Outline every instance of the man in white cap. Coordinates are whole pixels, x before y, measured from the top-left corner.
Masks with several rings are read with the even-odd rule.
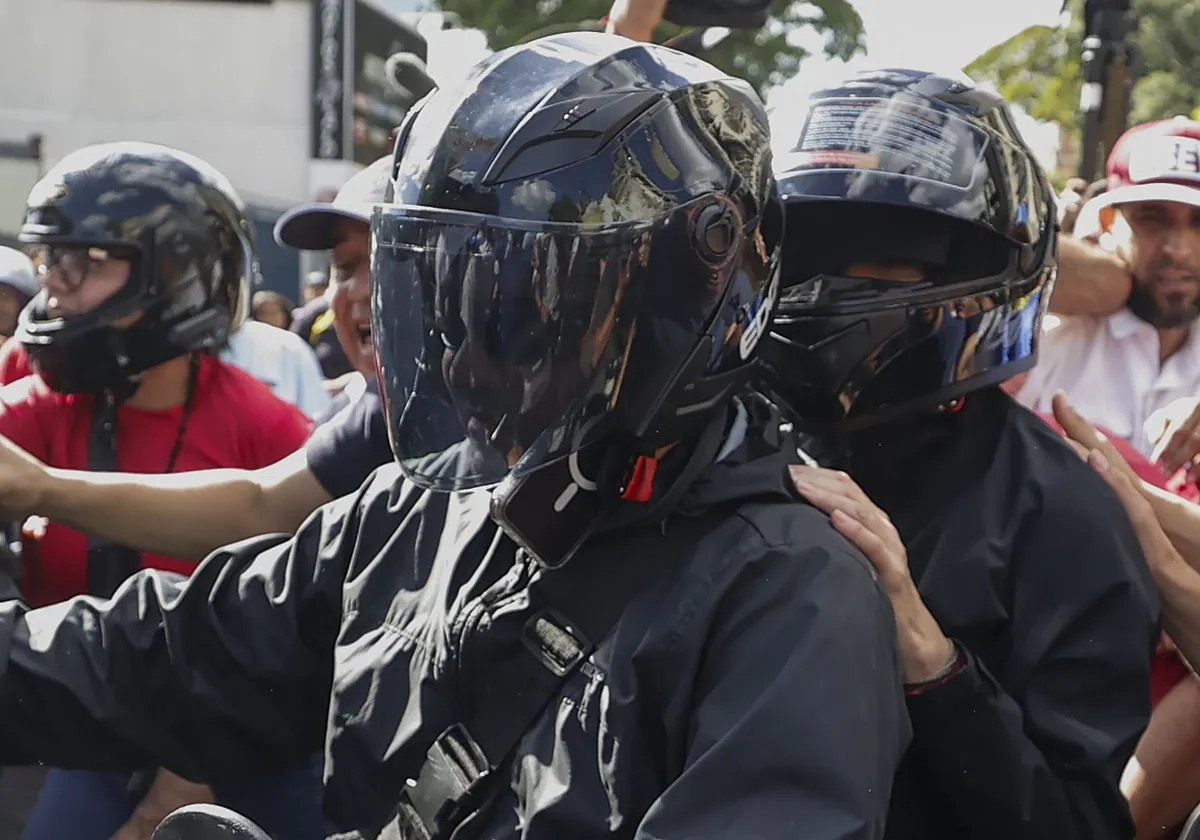
[[[1200,395],[1200,339],[1194,325],[1200,314],[1200,123],[1183,117],[1134,127],[1119,140],[1108,161],[1108,191],[1096,199],[1103,228],[1128,264],[1133,281],[1124,307],[1111,316],[1063,315],[1042,342],[1039,362],[1017,394],[1017,400],[1039,412],[1050,412],[1053,393],[1063,389],[1082,416],[1126,439],[1145,454],[1152,455],[1156,442],[1144,427],[1151,414],[1181,398]]]
[[[374,376],[374,348],[371,340],[369,278],[369,223],[373,207],[386,199],[391,164],[388,156],[377,161],[351,178],[340,190],[332,203],[313,203],[294,208],[283,215],[276,224],[275,238],[282,245],[302,250],[331,252],[330,286],[321,303],[314,302],[312,311],[297,313],[294,329],[304,332],[306,322],[310,331],[335,332],[339,349],[344,353],[352,373],[340,383],[353,399]]]
[[[21,310],[38,291],[32,263],[24,253],[12,248],[0,246],[0,341],[11,336],[15,330],[17,318]]]

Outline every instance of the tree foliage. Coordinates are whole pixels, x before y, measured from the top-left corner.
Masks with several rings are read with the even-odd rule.
[[[808,2],[776,0],[767,26],[758,31],[737,31],[705,55],[706,60],[752,83],[760,92],[795,75],[807,52],[804,48],[788,42],[788,33],[809,27],[824,36],[826,55],[847,60],[863,49],[863,22],[849,0],[812,0]],[[564,27],[581,22],[594,22],[607,14],[612,0],[437,0],[441,11],[456,13],[465,25],[485,31],[492,49],[501,49],[519,42],[529,35],[554,26]],[[679,33],[680,29],[664,23],[658,34],[661,41]]]
[[[975,79],[989,81],[1011,101],[1023,106],[1034,118],[1055,121],[1069,127],[1078,124],[1083,28],[1081,0],[1071,0],[1069,22],[1059,27],[1033,26],[990,49],[964,69]],[[1133,91],[1131,120],[1136,123],[1195,112],[1200,104],[1200,2],[1175,0],[1135,0],[1134,9],[1137,25],[1131,39],[1141,49],[1142,67]]]

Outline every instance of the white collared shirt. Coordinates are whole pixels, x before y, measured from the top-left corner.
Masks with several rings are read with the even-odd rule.
[[[1057,390],[1065,391],[1074,407],[1087,419],[1128,441],[1149,458],[1154,446],[1143,427],[1150,415],[1178,399],[1200,396],[1200,337],[1194,327],[1183,346],[1161,365],[1158,331],[1125,309],[1110,316],[1052,316],[1058,323],[1048,323],[1040,345],[1038,363],[1016,396],[1019,402],[1037,412],[1050,412],[1052,397]]]

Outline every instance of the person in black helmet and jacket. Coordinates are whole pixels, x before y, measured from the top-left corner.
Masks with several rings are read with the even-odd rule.
[[[19,236],[34,260],[39,291],[20,316],[15,338],[26,350],[36,373],[0,390],[0,434],[52,468],[107,472],[118,469],[163,474],[213,467],[256,468],[273,464],[303,444],[310,424],[300,411],[276,398],[266,386],[217,357],[229,332],[244,318],[250,286],[257,280],[257,256],[241,201],[225,178],[204,161],[165,147],[140,142],[90,145],[66,156],[31,189]],[[149,763],[139,772],[81,760],[51,770],[24,828],[23,840],[98,840],[135,835],[180,802],[212,798],[213,792]],[[59,604],[81,594],[108,597],[143,566],[187,575],[197,563],[103,539],[68,519],[26,529],[22,545],[21,595],[32,607]],[[319,787],[314,773],[294,772],[302,793],[282,800],[264,786],[251,795],[257,818],[269,824],[292,820]],[[252,786],[217,783],[220,798],[243,805]],[[312,807],[307,824],[319,829],[319,813]]]
[[[1133,836],[1133,824],[1117,783],[1150,715],[1150,660],[1157,638],[1159,606],[1140,548],[1119,501],[1041,419],[1017,406],[998,385],[1032,365],[1054,273],[1056,230],[1052,193],[1001,99],[963,81],[912,70],[864,73],[772,114],[778,181],[787,212],[781,309],[765,354],[764,388],[809,435],[802,446],[820,465],[795,468],[798,489],[872,558],[895,609],[914,740],[895,779],[888,838],[1114,840]]]
[[[604,33],[574,33],[500,51],[410,112],[397,134],[394,201],[373,216],[372,318],[375,349],[396,464],[380,468],[359,491],[315,512],[293,538],[261,537],[218,551],[185,584],[146,571],[107,600],[80,599],[48,612],[0,605],[0,761],[36,760],[119,768],[154,760],[197,780],[262,772],[324,747],[326,813],[337,829],[365,837],[612,838],[690,837],[871,838],[881,837],[891,780],[908,737],[890,607],[865,558],[795,494],[786,474],[796,448],[778,446],[779,420],[760,401],[740,398],[777,302],[779,222],[764,109],[750,87],[691,57]]]

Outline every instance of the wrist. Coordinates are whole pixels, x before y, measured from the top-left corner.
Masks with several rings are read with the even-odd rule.
[[[935,678],[953,662],[956,652],[954,644],[942,631],[937,621],[927,608],[909,577],[907,586],[893,598],[893,607],[896,613],[899,646],[906,683],[913,684],[922,683]]]
[[[953,642],[939,631],[936,638],[925,637],[900,643],[903,651],[904,682],[909,685],[918,685],[935,681],[951,669],[957,657],[957,651]]]
[[[38,515],[53,519],[63,519],[63,509],[70,504],[73,499],[79,498],[81,481],[71,477],[71,471],[44,467],[31,475],[28,483],[29,493],[28,510],[24,511],[26,515]]]
[[[936,689],[956,679],[967,665],[969,661],[965,652],[959,644],[951,640],[949,656],[940,669],[917,682],[906,682],[904,686],[905,694],[910,697],[915,697]]]

